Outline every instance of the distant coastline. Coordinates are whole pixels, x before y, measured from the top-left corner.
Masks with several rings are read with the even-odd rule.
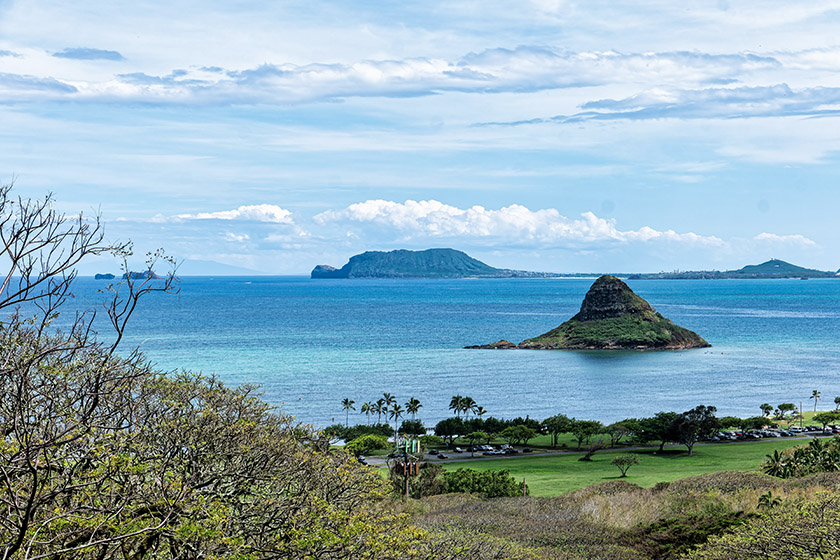
[[[541,272],[496,268],[472,257],[461,251],[449,248],[437,248],[420,251],[396,250],[387,252],[371,251],[355,255],[341,268],[324,264],[316,266],[310,273],[311,279],[345,279],[378,278],[382,279],[463,278],[555,278],[594,279],[600,277],[603,273],[586,272],[568,273]],[[748,265],[736,270],[718,271],[679,271],[651,273],[608,273],[615,277],[631,280],[683,279],[733,279],[840,278],[840,272],[824,271],[802,267],[777,259],[772,259],[757,265]]]

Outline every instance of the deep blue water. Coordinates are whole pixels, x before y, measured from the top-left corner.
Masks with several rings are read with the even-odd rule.
[[[840,392],[840,281],[828,280],[640,280],[627,283],[666,317],[701,334],[713,348],[674,352],[518,351],[463,350],[464,345],[486,343],[505,338],[516,342],[546,332],[576,313],[592,279],[405,280],[312,280],[303,277],[183,278],[179,296],[154,295],[143,302],[133,319],[124,349],[137,345],[162,369],[185,369],[213,373],[228,382],[261,384],[265,398],[300,420],[322,425],[345,420],[340,401],[349,396],[357,407],[390,391],[403,403],[413,396],[422,402],[421,416],[428,425],[448,415],[448,403],[453,394],[468,395],[496,417],[527,415],[540,419],[557,413],[608,421],[666,410],[682,411],[700,404],[717,405],[720,414],[755,415],[761,403],[802,402],[807,409],[812,389],[822,391],[826,409]],[[102,282],[80,278],[77,285],[78,305],[96,302]]]

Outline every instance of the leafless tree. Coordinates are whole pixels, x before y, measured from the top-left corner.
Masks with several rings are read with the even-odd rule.
[[[0,298],[0,560],[80,559],[91,560],[196,560],[202,558],[395,558],[416,541],[415,536],[400,537],[407,523],[378,505],[386,483],[371,469],[363,468],[346,454],[329,452],[329,443],[322,434],[283,415],[258,398],[253,386],[226,387],[216,379],[188,373],[170,374],[155,371],[138,351],[115,352],[141,299],[151,293],[177,291],[174,262],[159,251],[147,255],[146,270],[134,275],[128,266],[131,244],[105,244],[99,217],[69,219],[53,209],[51,196],[36,202],[13,198],[11,186],[0,188],[0,249],[8,265]],[[85,257],[110,252],[123,261],[124,277],[103,290],[104,310],[116,334],[109,343],[102,342],[92,328],[95,312],[77,314],[69,329],[56,329],[54,320],[71,294],[76,265]],[[170,273],[161,279],[151,272],[160,262],[171,265]]]
[[[109,287],[109,298],[104,307],[117,334],[111,344],[102,346],[92,328],[96,310],[76,313],[70,327],[62,330],[52,326],[63,305],[71,298],[77,265],[86,257],[111,253],[122,260],[126,273],[132,245],[106,243],[99,215],[68,217],[55,209],[51,194],[37,201],[14,196],[12,183],[0,187],[0,261],[4,266],[0,296],[0,435],[0,558],[34,557],[27,548],[28,535],[38,531],[46,506],[58,511],[61,499],[89,489],[92,481],[82,481],[76,476],[89,460],[91,434],[124,425],[130,410],[128,403],[108,400],[136,382],[145,370],[136,352],[121,361],[113,357],[139,299],[152,292],[172,292],[178,290],[174,266],[163,279],[149,274],[140,282],[127,273],[124,280]],[[172,261],[157,251],[146,261],[150,268],[162,260]]]

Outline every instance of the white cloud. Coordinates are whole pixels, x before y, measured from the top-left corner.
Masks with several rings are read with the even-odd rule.
[[[261,205],[240,206],[236,209],[212,212],[202,212],[194,214],[180,214],[174,217],[181,220],[227,220],[250,221],[285,224],[289,224],[293,223],[290,211],[275,205],[267,204],[259,204]]]
[[[318,224],[341,223],[369,224],[390,229],[407,239],[428,238],[467,238],[473,241],[486,240],[494,242],[548,246],[559,244],[576,245],[606,243],[641,243],[661,241],[700,245],[724,245],[720,238],[689,233],[678,233],[672,230],[658,231],[649,227],[624,231],[618,229],[615,220],[601,218],[590,212],[583,213],[579,218],[571,219],[552,208],[533,211],[524,206],[515,204],[495,210],[478,206],[462,209],[433,200],[423,201],[408,200],[404,203],[382,200],[368,200],[337,211],[327,211],[313,217]]]
[[[590,110],[566,120],[618,118],[622,119],[691,118],[737,118],[837,114],[840,106],[840,88],[820,87],[794,90],[785,83],[771,86],[753,87],[713,88],[697,90],[675,90],[658,88],[618,100],[608,99],[586,103],[582,108]]]
[[[45,67],[42,71],[67,76],[60,84],[47,75],[37,77],[7,74],[7,81],[48,80],[54,96],[85,100],[146,100],[155,102],[248,103],[284,103],[354,97],[382,96],[393,97],[432,95],[443,91],[485,93],[535,91],[609,84],[657,84],[663,87],[694,86],[732,81],[746,74],[779,68],[781,64],[775,58],[748,53],[716,54],[683,51],[626,53],[611,51],[573,52],[551,47],[521,46],[514,49],[492,48],[450,59],[419,57],[397,59],[359,60],[349,63],[316,63],[301,65],[285,62],[272,62],[249,68],[223,70],[219,67],[193,66],[171,70],[168,74],[149,73],[145,68],[105,78],[77,74],[83,70],[66,67]]]
[[[250,236],[247,234],[238,234],[231,232],[225,232],[223,236],[222,236],[224,240],[229,242],[236,243],[241,243],[250,240]]]
[[[772,243],[773,244],[786,244],[791,245],[814,246],[818,245],[814,241],[800,234],[786,235],[781,235],[764,232],[753,237],[755,241]]]

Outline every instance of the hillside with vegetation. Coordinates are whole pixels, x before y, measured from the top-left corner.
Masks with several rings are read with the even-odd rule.
[[[661,315],[646,301],[632,291],[626,283],[613,276],[605,275],[595,281],[585,296],[579,313],[556,328],[541,335],[524,341],[516,346],[504,340],[489,345],[475,346],[469,348],[500,349],[516,348],[523,349],[682,349],[706,347],[711,345],[694,332],[675,324]]]
[[[378,251],[370,251],[351,257],[347,263],[339,269],[328,265],[317,265],[310,274],[312,279],[383,278],[504,278],[551,277],[556,275],[548,273],[531,272],[494,268],[460,251],[447,248],[440,248],[420,251],[396,250],[388,252]]]
[[[715,270],[697,271],[683,271],[637,274],[630,275],[629,279],[773,279],[796,278],[834,278],[839,274],[829,271],[824,271],[802,267],[787,262],[779,259],[772,259],[758,265],[748,265],[736,270],[720,271]]]

